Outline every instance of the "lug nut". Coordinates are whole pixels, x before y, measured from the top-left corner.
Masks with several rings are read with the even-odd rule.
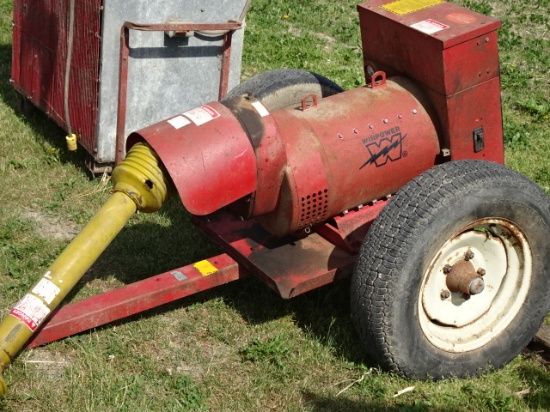
[[[486,274],[486,270],[482,268],[480,268],[477,270],[477,274],[481,276],[485,276]]]
[[[441,295],[440,295],[442,299],[448,299],[451,295],[450,291],[446,289],[445,289],[441,291]]]
[[[443,273],[445,274],[449,274],[451,272],[452,268],[452,266],[448,264],[446,264],[443,268]]]
[[[471,250],[468,250],[465,254],[465,260],[469,261],[469,260],[473,259],[475,255],[474,254]]]

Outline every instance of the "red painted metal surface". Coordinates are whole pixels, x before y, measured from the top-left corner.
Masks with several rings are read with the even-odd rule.
[[[218,100],[220,100],[226,95],[228,91],[229,77],[230,72],[229,69],[231,53],[231,49],[233,29],[224,34],[224,40],[222,48],[222,52],[220,72],[220,80],[219,89]],[[240,22],[238,26],[242,26]]]
[[[350,275],[355,261],[355,256],[339,248],[316,233],[301,238],[290,236],[281,238],[270,234],[259,224],[254,219],[242,221],[225,211],[221,211],[207,217],[195,218],[195,224],[221,246],[225,251],[241,265],[263,281],[284,298],[288,299],[328,284]]]
[[[127,104],[128,75],[130,32],[131,30],[144,31],[155,31],[184,33],[192,31],[226,30],[228,31],[224,36],[222,51],[220,73],[219,100],[224,97],[227,92],[230,72],[229,68],[231,53],[231,44],[233,31],[242,28],[242,22],[212,23],[160,24],[142,24],[131,22],[125,22],[121,28],[120,41],[120,50],[119,57],[120,61],[119,72],[117,123],[115,150],[115,165],[119,163],[125,156],[126,137],[125,131]]]
[[[426,86],[444,94],[451,94],[490,79],[498,75],[497,41],[485,42],[485,37],[490,33],[494,34],[501,25],[499,21],[493,18],[476,13],[451,3],[445,2],[400,16],[382,7],[393,2],[386,0],[373,0],[358,5],[365,61],[373,61],[390,75],[397,73],[405,74]],[[458,14],[465,16],[461,23],[451,17]],[[438,30],[430,34],[430,30]],[[480,38],[482,43],[477,44]]]
[[[14,0],[12,58],[12,68],[11,77],[14,88],[31,101],[63,128],[67,128],[64,116],[63,95],[65,76],[65,64],[67,55],[68,19],[69,0],[50,1],[40,0]],[[70,79],[69,108],[73,132],[79,136],[79,141],[91,154],[95,146],[95,132],[97,113],[100,37],[100,16],[101,0],[75,0],[75,18],[73,48]]]
[[[306,110],[284,110],[270,114],[277,126],[280,138],[284,141],[287,161],[280,190],[276,195],[278,200],[277,209],[256,218],[271,232],[278,235],[306,229],[331,217],[394,193],[415,176],[430,168],[437,163],[440,150],[436,127],[427,98],[408,80],[396,77],[375,88],[365,86],[337,94],[321,100],[316,106]],[[263,191],[263,187],[257,187],[258,194]]]
[[[256,191],[242,200],[231,206],[232,211],[244,218],[248,218],[273,211],[277,206],[280,188],[282,183],[287,160],[284,142],[278,132],[277,126],[272,116],[262,116],[253,105],[261,103],[251,96],[240,96],[224,102],[240,123],[242,127],[246,132],[255,151],[257,167],[257,187],[262,189]]]
[[[208,104],[163,121],[131,134],[128,138],[128,146],[142,139],[146,140],[155,150],[172,179],[184,205],[189,212],[196,215],[207,215],[253,192],[256,187],[256,158],[251,143],[235,117],[225,106],[217,102],[212,102]]]
[[[377,217],[389,200],[381,200],[373,203],[372,205],[362,206],[356,210],[352,210],[331,219],[324,224],[320,225],[314,227],[314,231],[336,246],[352,254],[358,253],[368,230],[373,222]]]
[[[292,109],[266,114],[252,109],[253,104],[245,98],[223,104],[214,102],[193,110],[201,112],[205,107],[213,113],[197,123],[187,112],[133,133],[128,139],[129,146],[139,140],[146,140],[158,154],[177,188],[184,206],[194,215],[205,215],[239,200],[236,210],[244,210],[243,202],[251,204],[241,217],[255,216],[270,233],[280,236],[308,228],[342,212],[392,194],[413,178],[437,163],[440,150],[436,127],[428,100],[410,80],[396,77],[379,83],[374,82],[375,87],[361,87],[326,98],[307,110]]]
[[[189,265],[107,292],[63,306],[51,316],[41,329],[27,344],[27,348],[32,348],[82,332],[108,323],[128,317],[176,300],[237,280],[247,275],[247,271],[226,255],[220,255],[207,260],[210,265],[217,270],[210,274],[209,265],[205,268],[204,261]]]
[[[421,8],[421,3],[416,3],[419,9],[415,11],[405,12],[404,3],[382,0],[372,0],[358,6],[367,79],[369,71],[384,70],[390,75],[404,74],[418,82],[432,101],[441,123],[441,148],[450,150],[450,160],[469,159],[479,159],[504,163],[504,155],[500,93],[497,29],[501,27],[500,21],[447,2],[434,2],[432,6]],[[476,151],[474,129],[483,128],[484,149]]]
[[[472,159],[491,161],[504,164],[503,128],[502,120],[500,89],[500,78],[493,79],[475,86],[469,89],[450,96],[446,96],[428,90],[428,94],[433,101],[441,123],[442,146],[451,150],[451,160]],[[478,152],[474,150],[474,142],[473,131],[479,127],[483,128],[485,149]]]

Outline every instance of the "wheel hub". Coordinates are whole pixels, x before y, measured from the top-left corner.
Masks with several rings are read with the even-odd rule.
[[[439,348],[453,352],[464,352],[483,346],[504,329],[518,312],[526,298],[531,278],[531,251],[529,245],[522,232],[512,223],[503,219],[491,218],[474,222],[444,244],[432,261],[424,277],[420,291],[421,305],[419,309],[419,319],[423,332],[430,342]]]
[[[485,287],[485,282],[478,274],[472,263],[468,260],[460,260],[450,267],[446,280],[446,284],[450,292],[457,293],[462,293],[468,295],[476,295],[482,293]]]

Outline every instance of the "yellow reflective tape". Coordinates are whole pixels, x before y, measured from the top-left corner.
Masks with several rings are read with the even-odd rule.
[[[207,260],[203,260],[198,262],[194,264],[194,267],[200,272],[202,276],[207,276],[212,274],[218,271],[218,269],[212,264],[208,261]]]
[[[395,14],[400,15],[405,15],[416,11],[435,6],[445,2],[442,0],[398,0],[391,3],[386,4],[381,7]]]

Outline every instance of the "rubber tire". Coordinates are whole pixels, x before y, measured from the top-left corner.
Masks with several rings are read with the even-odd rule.
[[[312,72],[296,69],[280,69],[262,73],[248,79],[231,90],[222,100],[222,102],[237,96],[250,93],[257,99],[261,101],[268,111],[273,111],[300,106],[303,98],[311,94],[315,94],[318,99],[324,98],[343,91],[341,87],[327,78]]]
[[[550,243],[547,238],[550,231],[550,199],[537,185],[518,173],[498,164],[472,160],[451,162],[433,168],[412,180],[395,195],[372,225],[361,249],[351,282],[351,311],[356,330],[367,351],[382,367],[396,372],[403,377],[421,379],[471,376],[492,368],[498,368],[510,361],[522,351],[536,333],[550,308]],[[488,343],[477,349],[462,353],[450,353],[437,348],[425,338],[419,322],[419,297],[422,277],[437,252],[450,237],[477,219],[497,216],[509,220],[522,230],[527,239],[533,255],[533,270],[530,288],[525,302],[511,323]]]

